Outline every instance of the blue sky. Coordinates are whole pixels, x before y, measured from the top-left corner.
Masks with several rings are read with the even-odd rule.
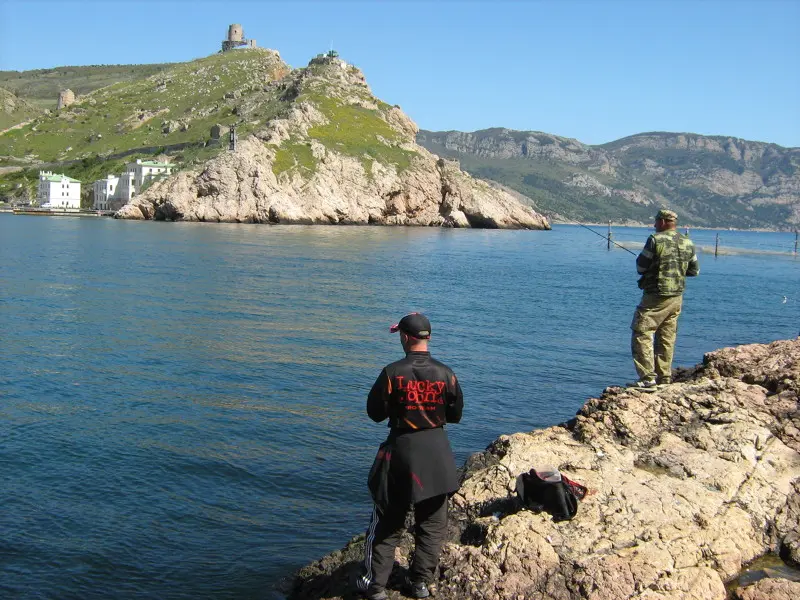
[[[629,0],[493,2],[379,2],[136,1],[70,2],[0,0],[0,70],[23,70],[64,65],[148,63],[185,61],[217,51],[230,23],[242,23],[246,36],[277,50],[292,67],[304,66],[312,56],[333,46],[346,60],[362,68],[374,93],[387,102],[400,105],[423,129],[470,131],[494,126],[551,132],[595,145],[644,131],[678,131],[732,136],[800,147],[800,0],[672,0]]]

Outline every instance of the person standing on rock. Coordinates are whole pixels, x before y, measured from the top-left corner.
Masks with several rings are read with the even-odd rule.
[[[640,379],[631,386],[645,391],[654,391],[657,385],[671,383],[671,368],[677,331],[677,324],[681,309],[686,277],[698,276],[700,268],[692,240],[676,231],[677,213],[662,208],[655,217],[655,234],[650,235],[642,251],[636,259],[637,270],[640,276],[638,287],[643,290],[643,296],[636,309],[632,323],[632,352],[634,365]]]
[[[456,466],[444,424],[460,422],[463,408],[462,391],[454,371],[432,357],[427,349],[432,329],[428,318],[420,313],[410,313],[389,329],[393,333],[398,332],[406,357],[383,368],[367,397],[367,414],[375,423],[388,419],[389,434],[376,459],[385,458],[384,495],[376,494],[371,481],[370,486],[375,503],[365,542],[365,558],[362,570],[356,581],[356,586],[363,596],[371,600],[383,600],[388,597],[385,589],[393,567],[396,547],[403,533],[406,514],[413,504],[415,520],[415,553],[405,584],[407,594],[415,598],[426,598],[431,594],[427,586],[432,582],[447,531],[448,495],[459,488]]]

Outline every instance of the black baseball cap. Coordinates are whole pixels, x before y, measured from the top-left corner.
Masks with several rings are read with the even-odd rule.
[[[390,332],[395,333],[398,331],[402,331],[408,335],[418,339],[429,339],[431,334],[431,324],[427,317],[421,313],[410,313],[402,318],[399,323],[395,324],[390,327]]]

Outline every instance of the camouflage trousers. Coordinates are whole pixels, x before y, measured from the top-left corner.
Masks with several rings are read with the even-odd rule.
[[[667,297],[650,294],[644,294],[635,312],[631,326],[632,332],[631,346],[634,364],[640,379],[644,381],[655,380],[662,382],[671,380],[671,368],[677,331],[677,325],[682,306],[682,296]]]

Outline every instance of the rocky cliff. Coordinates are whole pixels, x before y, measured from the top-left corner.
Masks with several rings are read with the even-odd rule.
[[[767,553],[777,553],[790,563],[800,564],[800,339],[725,349],[707,354],[701,366],[678,374],[675,382],[651,394],[615,387],[607,388],[600,397],[590,399],[571,422],[544,430],[503,436],[468,461],[460,490],[451,500],[451,533],[443,552],[435,597],[444,600],[478,599],[573,600],[721,600],[726,597],[725,583],[736,578],[745,565]],[[541,465],[553,465],[591,490],[572,521],[556,522],[549,515],[522,508],[512,490],[516,475]],[[363,558],[363,539],[360,535],[341,550],[299,571],[290,594],[292,600],[348,597],[347,577]],[[794,598],[800,584],[779,578],[736,590],[738,599]],[[408,563],[412,537],[406,533],[397,555],[398,562],[390,587],[396,588]],[[404,597],[392,588],[390,598]]]
[[[697,226],[795,228],[800,222],[800,149],[728,137],[673,133],[644,133],[599,146],[590,146],[575,140],[539,132],[490,129],[471,133],[420,131],[418,143],[441,155],[459,159],[466,170],[477,176],[496,180],[531,198],[539,209],[559,220],[624,221],[633,220],[649,223],[656,207],[669,206],[677,210],[685,223]]]
[[[153,185],[118,212],[117,218],[277,223],[410,225],[459,227],[549,229],[549,221],[505,191],[468,176],[454,162],[440,159],[415,143],[418,127],[397,107],[390,106],[373,97],[360,70],[335,57],[317,57],[306,68],[293,71],[263,87],[257,103],[248,104],[245,96],[236,107],[236,114],[246,120],[260,102],[274,106],[273,117],[247,135],[241,136],[235,151],[224,151],[204,164]]]

